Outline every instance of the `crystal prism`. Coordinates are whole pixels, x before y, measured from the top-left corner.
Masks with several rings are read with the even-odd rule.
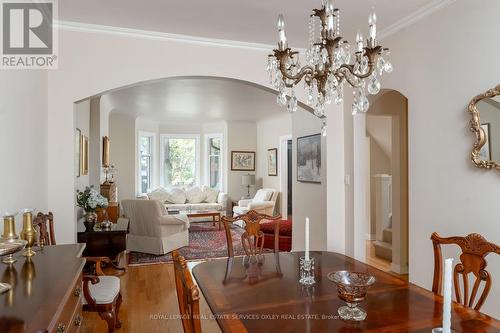
[[[367,89],[370,94],[375,95],[379,93],[380,91],[381,85],[379,79],[374,75],[373,74],[369,81]]]

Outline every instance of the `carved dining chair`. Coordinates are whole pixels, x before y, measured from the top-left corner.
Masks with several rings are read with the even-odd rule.
[[[49,212],[46,214],[39,212],[33,219],[33,226],[38,232],[38,237],[36,245],[41,246],[56,245],[54,233],[54,222],[53,213]]]
[[[244,228],[245,230],[241,237],[242,244],[246,255],[253,256],[262,254],[264,242],[264,234],[261,230],[261,222],[264,220],[274,221],[274,252],[279,252],[279,231],[281,215],[272,216],[261,214],[254,210],[250,210],[245,214],[233,217],[222,216],[222,220],[226,234],[228,249],[228,257],[234,257],[233,239],[231,233],[231,224],[241,220],[245,222]]]
[[[491,288],[491,277],[489,273],[486,269],[487,263],[485,257],[490,253],[500,254],[500,247],[487,241],[484,237],[476,233],[470,234],[465,237],[452,237],[442,238],[435,231],[431,236],[434,252],[434,274],[432,291],[437,294],[441,294],[443,276],[442,261],[441,244],[453,244],[458,245],[461,249],[460,262],[455,265],[453,273],[453,282],[455,291],[456,301],[467,307],[479,310],[485,301]],[[471,293],[469,295],[469,277],[472,272],[475,278]],[[481,282],[484,282],[484,289],[480,294],[479,299],[475,302]],[[463,299],[459,278],[460,274],[462,277]]]
[[[197,285],[195,285],[186,263],[184,257],[180,256],[178,252],[174,250],[172,254],[174,265],[176,288],[179,307],[184,333],[201,333],[201,327],[199,307],[199,291]]]
[[[116,276],[105,275],[101,268],[103,263],[110,264],[110,259],[107,257],[85,257],[87,261],[95,262],[95,275],[83,275],[83,288],[84,300],[83,311],[97,312],[101,318],[107,322],[108,333],[113,332],[115,328],[121,328],[121,322],[118,316],[122,300],[120,289],[120,279]]]

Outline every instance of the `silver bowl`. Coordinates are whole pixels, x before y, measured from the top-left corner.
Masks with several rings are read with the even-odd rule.
[[[337,271],[328,274],[328,279],[336,284],[339,298],[346,302],[348,306],[343,306],[337,310],[342,319],[346,320],[363,321],[366,317],[366,312],[362,309],[358,307],[358,304],[364,301],[369,287],[375,282],[375,278],[368,274],[359,272]]]
[[[18,252],[25,248],[27,242],[26,240],[14,239],[0,239],[0,256],[4,257],[2,261],[3,263],[7,264],[11,264],[17,261],[17,260],[13,258],[13,254]]]

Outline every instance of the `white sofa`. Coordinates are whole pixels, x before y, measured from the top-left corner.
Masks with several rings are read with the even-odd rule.
[[[254,210],[262,214],[273,216],[274,214],[275,207],[279,193],[276,189],[264,188],[258,190],[254,198],[250,199],[239,200],[238,205],[233,208],[233,212],[234,216],[236,216],[244,214],[251,210]]]
[[[219,211],[222,215],[226,215],[228,198],[227,194],[219,191],[220,190],[202,186],[204,187],[179,188],[167,189],[160,187],[150,192],[146,195],[143,195],[137,198],[144,199],[157,200],[163,203],[167,210],[175,210],[184,211],[189,209],[196,210],[214,210]]]
[[[156,200],[122,200],[121,205],[125,217],[129,219],[129,233],[127,237],[127,250],[131,251],[162,255],[182,247],[189,245],[189,236],[188,232],[189,226],[189,220],[186,215],[179,214],[173,215],[169,215],[164,205],[160,202]]]

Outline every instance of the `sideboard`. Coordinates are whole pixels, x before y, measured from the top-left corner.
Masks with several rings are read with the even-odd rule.
[[[12,284],[12,289],[0,295],[0,332],[17,333],[23,332],[32,333],[40,333],[45,332],[49,333],[79,332],[82,322],[82,270],[86,260],[81,257],[85,244],[69,244],[65,245],[46,246],[42,249],[36,249],[37,254],[30,258],[26,258],[20,253],[14,254],[17,261],[11,265],[0,263],[0,281]]]

